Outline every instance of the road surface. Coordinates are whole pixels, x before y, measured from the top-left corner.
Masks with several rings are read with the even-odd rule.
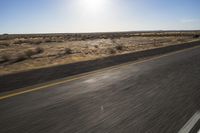
[[[196,47],[164,56],[146,60],[138,63],[130,63],[113,69],[103,70],[99,73],[94,73],[87,76],[81,77],[62,84],[19,95],[6,98],[0,100],[0,133],[177,133],[192,116],[196,112],[200,109],[200,47]]]

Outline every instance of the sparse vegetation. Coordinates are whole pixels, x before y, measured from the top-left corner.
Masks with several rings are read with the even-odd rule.
[[[12,43],[15,44],[20,44],[31,43],[30,40],[16,40]]]
[[[124,49],[123,45],[117,45],[116,48],[117,50],[122,51]]]
[[[8,36],[9,34],[8,33],[4,33],[3,36]]]
[[[200,35],[193,35],[193,38],[197,39],[195,38],[200,38]]]
[[[33,44],[37,45],[42,43],[42,41],[40,40],[29,40],[31,44]]]
[[[45,34],[23,35],[0,35],[0,74],[11,73],[14,71],[21,71],[30,69],[37,68],[45,67],[55,65],[65,64],[94,59],[121,54],[138,51],[142,51],[148,49],[156,48],[194,40],[198,40],[200,34],[200,30],[199,32],[159,32],[159,35],[155,32],[150,32],[138,33],[134,32],[120,33],[113,33],[75,34]]]
[[[21,53],[17,54],[14,58],[12,58],[8,61],[11,63],[15,63],[23,61],[29,58],[25,53]]]
[[[25,53],[29,58],[36,53],[31,49],[30,49],[26,51],[25,52]]]
[[[65,48],[65,54],[67,54],[68,55],[73,53],[73,51],[69,48]]]
[[[0,40],[0,46],[8,46],[11,45],[7,42],[1,42]]]
[[[29,59],[34,55],[42,53],[44,50],[43,48],[37,47],[35,48],[29,49],[23,52],[11,55],[1,55],[0,58],[0,62],[1,64],[6,62],[10,62],[7,64],[10,64],[26,60],[27,59]]]
[[[4,63],[8,61],[9,61],[9,56],[7,55],[2,55],[0,58],[0,63]]]
[[[26,56],[30,58],[31,56],[42,53],[43,51],[44,53],[44,49],[40,47],[38,47],[34,49],[30,49],[24,52]]]
[[[44,41],[45,43],[49,43],[53,41],[52,40],[48,38],[45,38]]]
[[[108,54],[112,54],[110,55],[115,54],[116,54],[116,50],[113,48],[108,48],[107,50]]]
[[[40,47],[38,47],[35,49],[37,54],[44,52],[44,49]]]
[[[97,45],[93,46],[98,49],[100,47]]]

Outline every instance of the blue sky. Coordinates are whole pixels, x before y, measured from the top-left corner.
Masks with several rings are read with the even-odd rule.
[[[200,0],[0,0],[0,33],[50,33],[85,32],[98,32],[121,31],[148,30],[200,30]]]

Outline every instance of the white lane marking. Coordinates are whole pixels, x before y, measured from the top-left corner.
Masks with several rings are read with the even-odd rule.
[[[191,118],[183,127],[178,133],[189,133],[198,121],[200,118],[200,112],[199,111],[195,113]],[[200,133],[200,131],[198,132],[199,133]]]

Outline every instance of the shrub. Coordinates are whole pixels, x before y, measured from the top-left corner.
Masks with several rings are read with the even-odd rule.
[[[24,53],[22,54],[18,54],[15,59],[12,60],[12,63],[23,61],[27,59],[29,57]]]
[[[50,38],[47,38],[43,40],[45,41],[43,42],[48,43],[53,42]]]
[[[43,53],[44,51],[44,49],[40,47],[38,47],[34,50],[36,50],[36,53],[40,54],[38,53]]]
[[[8,55],[2,55],[0,59],[0,63],[3,63],[9,61],[10,59]]]
[[[107,50],[108,54],[116,54],[116,50],[112,48],[108,48]]]
[[[38,47],[34,49],[30,49],[24,52],[26,56],[30,58],[31,56],[42,53],[43,51],[44,53],[44,49],[40,47]]]
[[[21,44],[23,42],[20,40],[16,40],[12,43],[15,44]]]
[[[99,48],[99,46],[97,45],[93,46],[96,48]]]
[[[57,43],[61,43],[65,41],[63,40],[56,40]]]
[[[199,38],[200,36],[200,35],[193,35],[193,38]]]
[[[35,53],[34,51],[30,49],[31,50],[28,50],[24,52],[26,56],[27,55],[29,57],[33,56]]]
[[[42,41],[40,40],[33,40],[32,39],[31,44],[36,44],[37,45],[42,43]]]
[[[123,46],[121,45],[117,45],[115,48],[120,51],[123,50]]]
[[[0,42],[0,45],[5,46],[9,46],[9,43],[7,42]]]
[[[31,43],[30,40],[16,40],[12,43],[15,44],[20,44],[27,43]]]
[[[65,48],[65,54],[72,54],[73,53],[71,49],[69,48]]]

